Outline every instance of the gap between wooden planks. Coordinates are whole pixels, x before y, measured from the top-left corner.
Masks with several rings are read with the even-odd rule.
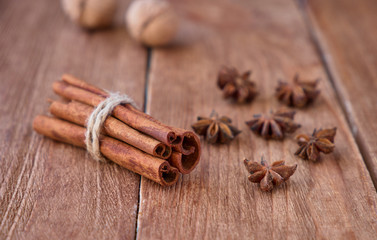
[[[320,60],[298,8],[293,1],[245,1],[230,2],[223,0],[214,2],[198,1],[176,2],[177,7],[188,20],[185,25],[185,44],[153,51],[151,63],[147,112],[165,123],[188,128],[198,115],[208,115],[213,109],[232,118],[243,131],[237,140],[228,145],[209,145],[203,142],[202,160],[194,172],[183,177],[177,185],[170,188],[163,188],[143,178],[141,184],[137,239],[260,239],[310,239],[315,238],[338,239],[375,239],[377,230],[376,217],[376,194],[373,185]],[[278,78],[291,80],[297,71],[304,78],[321,78],[321,96],[314,105],[304,110],[298,110],[296,119],[304,126],[295,133],[311,133],[314,128],[338,127],[335,153],[323,156],[323,160],[317,163],[303,161],[292,155],[297,147],[292,135],[283,142],[265,141],[251,133],[244,124],[254,114],[279,107],[273,95]],[[223,100],[215,82],[218,69],[223,64],[236,66],[242,71],[253,69],[253,79],[257,82],[261,95],[250,105],[238,106]],[[298,163],[298,169],[288,183],[270,193],[261,192],[256,185],[247,181],[247,173],[241,161],[245,157],[259,161],[262,154],[270,161],[285,159],[288,164]]]
[[[95,32],[86,32],[72,24],[62,12],[59,1],[35,0],[37,1],[2,1],[0,9],[0,77],[1,81],[0,98],[0,239],[135,239],[135,234],[140,176],[114,164],[101,164],[94,161],[83,150],[45,138],[32,131],[32,120],[38,114],[47,113],[47,98],[56,98],[50,85],[64,73],[68,72],[104,88],[129,93],[142,107],[144,91],[146,60],[146,51],[131,40],[122,24],[127,1],[121,3],[118,13],[116,28]]]
[[[308,15],[313,28],[313,33],[317,39],[319,47],[322,52],[322,56],[330,72],[332,78],[340,96],[341,102],[349,120],[353,132],[375,185],[377,188],[377,138],[376,134],[377,130],[377,94],[377,38],[376,26],[377,24],[377,2],[372,0],[351,1],[347,0],[341,1],[320,1],[308,1],[303,13]]]

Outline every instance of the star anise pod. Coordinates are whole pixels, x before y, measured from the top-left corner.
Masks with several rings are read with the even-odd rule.
[[[299,80],[298,74],[296,74],[292,83],[290,83],[279,81],[278,86],[276,89],[276,95],[278,100],[289,106],[298,107],[303,107],[312,102],[313,102],[320,92],[318,89],[316,89],[319,79],[312,81],[303,81]]]
[[[293,175],[297,168],[297,164],[291,166],[287,166],[283,160],[274,162],[271,166],[268,164],[262,156],[261,163],[244,159],[244,163],[247,170],[251,175],[248,177],[249,181],[256,183],[260,183],[261,190],[266,191],[271,191],[274,186],[278,186],[282,183],[286,181]]]
[[[270,114],[257,114],[253,115],[253,119],[246,122],[252,131],[266,139],[271,139],[269,138],[280,140],[284,138],[284,133],[292,133],[298,129],[301,125],[296,123],[293,121],[295,113],[295,111],[290,111],[283,109],[281,109],[275,112],[271,112]]]
[[[256,84],[250,80],[251,71],[244,72],[241,76],[238,72],[237,69],[233,68],[224,67],[219,71],[217,85],[218,83],[219,88],[223,90],[224,98],[231,98],[240,103],[250,102],[257,95]]]
[[[301,134],[296,137],[299,147],[299,149],[294,153],[301,158],[307,160],[316,161],[320,159],[320,152],[327,154],[333,152],[335,147],[334,143],[334,139],[336,134],[336,128],[331,129],[317,130],[315,128],[311,136],[305,134]]]
[[[223,116],[219,118],[218,114],[213,111],[209,117],[198,117],[197,119],[198,121],[191,126],[198,135],[203,135],[208,142],[213,143],[226,143],[234,139],[241,131],[235,127],[231,125],[231,119],[227,117]]]

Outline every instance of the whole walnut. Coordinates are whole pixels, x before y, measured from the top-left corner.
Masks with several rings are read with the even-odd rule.
[[[76,23],[82,27],[89,29],[94,29],[101,28],[109,26],[112,22],[115,14],[116,6],[116,0],[62,0],[62,4],[64,11],[69,17],[72,21]]]
[[[167,45],[172,42],[177,32],[179,24],[179,19],[173,7],[167,1],[161,0],[136,0],[130,5],[126,15],[126,21],[130,35],[137,41],[145,45],[154,47],[155,46],[160,46]]]

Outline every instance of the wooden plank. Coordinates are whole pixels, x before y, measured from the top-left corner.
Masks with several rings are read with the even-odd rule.
[[[323,53],[323,57],[330,71],[333,80],[338,91],[353,131],[365,161],[375,185],[377,187],[377,137],[375,133],[377,132],[377,106],[377,80],[377,38],[376,28],[377,22],[377,2],[373,0],[364,0],[355,2],[348,0],[338,2],[332,1],[321,0],[319,1],[308,1],[307,13],[311,16],[314,34]]]
[[[213,109],[232,118],[243,132],[234,142],[227,146],[202,144],[202,160],[195,171],[181,179],[175,187],[163,188],[146,179],[142,179],[141,188],[137,238],[142,239],[352,239],[375,239],[377,235],[376,212],[376,194],[370,177],[340,108],[333,90],[303,21],[301,13],[293,1],[223,1],[196,1],[175,2],[180,14],[188,19],[183,29],[185,44],[152,51],[147,110],[153,116],[170,125],[189,128],[198,115],[207,115]],[[297,71],[305,78],[321,78],[320,88],[323,92],[313,106],[299,111],[296,118],[303,126],[298,132],[311,132],[313,128],[338,126],[335,152],[325,156],[322,161],[315,163],[300,160],[292,154],[298,147],[291,136],[283,142],[265,141],[251,133],[244,124],[253,114],[279,106],[273,95],[278,78],[291,79]],[[260,90],[260,94],[252,104],[239,106],[225,101],[216,86],[217,72],[222,64],[237,66],[242,71],[252,69],[254,78]],[[284,159],[290,164],[298,163],[298,169],[289,182],[271,193],[261,192],[258,187],[247,180],[248,175],[241,161],[244,157],[258,161],[263,154],[270,161]]]
[[[114,164],[100,164],[95,162],[81,149],[52,141],[33,132],[31,125],[34,117],[38,114],[47,113],[47,98],[56,98],[52,91],[51,84],[67,71],[105,88],[129,93],[142,107],[144,92],[146,61],[146,51],[138,45],[132,42],[121,23],[128,0],[120,6],[116,28],[104,31],[86,32],[73,25],[62,13],[59,1],[35,0],[37,1],[1,1],[0,14],[0,74],[1,78],[0,103],[0,239],[109,239],[134,239],[140,176]]]

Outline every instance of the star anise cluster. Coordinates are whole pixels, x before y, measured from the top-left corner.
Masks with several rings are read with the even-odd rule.
[[[320,91],[316,88],[319,81],[318,79],[313,81],[305,81],[299,80],[299,76],[296,74],[292,83],[285,82],[279,81],[278,86],[276,89],[276,95],[278,100],[289,106],[298,107],[303,107],[310,103],[314,101],[317,96],[319,95]]]
[[[321,129],[317,131],[315,128],[311,136],[305,134],[301,134],[296,137],[299,147],[300,148],[294,153],[303,159],[312,161],[316,161],[320,159],[320,152],[327,154],[333,152],[335,147],[334,143],[334,139],[336,134],[336,127],[331,129]]]
[[[251,175],[248,177],[249,181],[256,183],[260,183],[261,190],[266,191],[271,191],[274,186],[278,186],[289,179],[293,175],[297,168],[297,164],[290,166],[285,165],[285,161],[278,161],[275,162],[270,166],[262,156],[261,163],[244,159],[244,163],[247,170]]]
[[[198,117],[197,119],[198,121],[192,125],[193,130],[198,134],[204,136],[206,140],[210,143],[227,143],[234,139],[241,131],[235,127],[231,125],[231,119],[225,116],[219,117],[217,113],[214,110],[209,117]]]
[[[222,68],[219,72],[218,76],[218,80],[217,82],[219,87],[223,92],[224,98],[231,98],[239,103],[243,103],[252,101],[257,94],[256,84],[250,80],[251,71],[246,72],[241,75],[235,68],[222,67]]]
[[[301,125],[294,122],[295,111],[291,111],[284,109],[280,109],[276,112],[272,112],[269,114],[255,114],[252,120],[246,122],[252,131],[266,139],[275,139],[280,140],[284,138],[285,133],[292,133],[298,129]]]

